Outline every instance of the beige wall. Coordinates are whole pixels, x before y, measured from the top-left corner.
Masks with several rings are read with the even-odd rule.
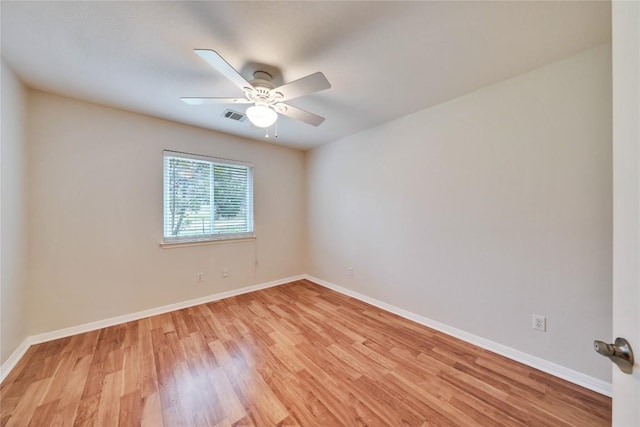
[[[462,97],[315,149],[307,155],[310,269],[312,275],[423,316],[609,382],[611,370],[592,349],[592,339],[611,334],[612,219],[611,112],[611,47],[602,46]],[[532,314],[546,315],[549,328],[545,334],[532,330]],[[347,275],[348,266],[355,268],[353,278]]]
[[[302,152],[273,145],[251,142],[244,139],[39,92],[32,92],[30,96],[29,134],[30,140],[31,191],[30,195],[31,251],[30,264],[31,274],[29,334],[36,334],[125,314],[304,273],[304,156]],[[168,149],[251,162],[255,165],[255,213],[256,241],[181,248],[163,249],[159,247],[162,237],[162,149]],[[223,280],[221,272],[224,267],[230,268],[230,276]],[[197,272],[204,272],[204,283],[196,283]]]
[[[26,91],[11,69],[1,60],[1,114],[0,125],[1,129],[0,160],[0,323],[0,363],[4,363],[27,336],[27,316],[26,309],[28,240],[27,205],[28,184],[27,173],[26,112]]]

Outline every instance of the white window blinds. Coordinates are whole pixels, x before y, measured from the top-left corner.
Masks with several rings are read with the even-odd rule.
[[[165,243],[176,242],[215,240],[254,237],[253,219],[253,169],[251,164],[169,151],[164,151],[164,239]]]

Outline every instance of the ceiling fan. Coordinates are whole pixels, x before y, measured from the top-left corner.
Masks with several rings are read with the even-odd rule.
[[[240,104],[254,104],[245,111],[249,119],[256,127],[267,128],[276,122],[279,114],[316,126],[321,125],[325,118],[285,103],[286,101],[330,88],[330,84],[324,75],[320,72],[315,73],[278,87],[273,87],[271,74],[265,71],[254,71],[253,80],[249,82],[216,52],[208,49],[194,49],[194,52],[238,87],[244,91],[245,98],[193,97],[181,97],[182,101],[190,105],[217,104],[221,103]]]

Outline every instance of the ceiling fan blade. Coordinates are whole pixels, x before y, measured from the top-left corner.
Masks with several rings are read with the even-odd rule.
[[[283,103],[279,103],[275,105],[277,107],[276,111],[283,115],[306,123],[315,126],[319,126],[325,119],[325,118],[290,105]]]
[[[191,105],[219,104],[225,103],[226,104],[246,104],[252,102],[245,98],[228,98],[206,97],[181,97],[180,99],[185,103]]]
[[[282,100],[285,101],[316,92],[331,88],[331,85],[322,72],[318,72],[273,89],[273,91],[281,93],[283,96]]]
[[[214,68],[241,89],[249,88],[253,87],[242,75],[229,64],[215,51],[208,49],[194,49],[194,52],[207,62]]]

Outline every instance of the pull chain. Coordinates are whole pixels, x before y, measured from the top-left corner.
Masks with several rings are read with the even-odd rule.
[[[275,137],[277,140],[278,136],[278,121],[276,121],[275,124]]]

